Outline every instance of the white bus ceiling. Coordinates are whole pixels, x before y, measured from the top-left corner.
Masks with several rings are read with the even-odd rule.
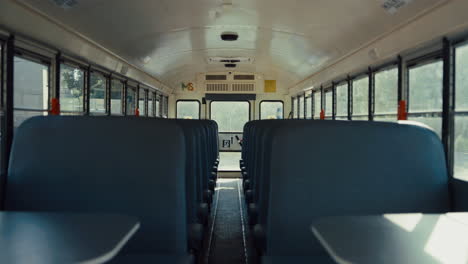
[[[290,93],[330,80],[340,74],[349,74],[349,64],[354,69],[385,60],[407,49],[461,30],[466,22],[464,10],[468,10],[468,0],[413,0],[393,14],[386,12],[382,6],[382,0],[356,0],[352,1],[332,0],[298,0],[294,1],[272,0],[231,0],[226,1],[160,0],[76,0],[76,5],[68,9],[60,7],[52,0],[0,0],[0,23],[9,29],[61,48],[60,43],[54,43],[54,30],[38,30],[30,24],[38,25],[53,22],[55,27],[59,26],[94,43],[76,50],[79,56],[92,58],[93,49],[101,49],[117,55],[126,62],[139,68],[172,89],[178,88],[181,81],[194,81],[197,73],[226,71],[224,65],[208,64],[208,57],[246,57],[254,59],[252,64],[239,64],[235,71],[260,73],[267,79],[277,79],[279,88],[290,89]],[[236,32],[240,36],[237,41],[228,42],[219,39],[222,32]],[[437,19],[444,14],[451,19]],[[378,42],[387,37],[385,44]],[[106,55],[98,58],[107,59]]]

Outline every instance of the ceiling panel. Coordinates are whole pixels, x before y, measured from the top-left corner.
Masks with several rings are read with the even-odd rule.
[[[69,26],[142,68],[168,84],[175,87],[182,81],[193,80],[198,72],[225,70],[222,65],[207,65],[206,58],[213,56],[252,57],[256,61],[251,65],[238,66],[237,70],[257,72],[282,78],[281,82],[291,86],[330,63],[410,19],[443,0],[415,0],[392,15],[385,12],[381,6],[382,0],[355,0],[351,1],[335,0],[226,0],[222,1],[210,0],[77,0],[77,5],[69,9],[64,9],[54,4],[54,0],[17,0],[24,2]],[[227,30],[239,33],[239,40],[234,42],[225,42],[220,40],[220,34]]]

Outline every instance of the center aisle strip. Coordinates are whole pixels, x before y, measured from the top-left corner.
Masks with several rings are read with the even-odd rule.
[[[209,250],[208,263],[212,264],[223,263],[229,264],[232,263],[246,263],[246,255],[244,231],[242,225],[242,216],[240,212],[239,199],[239,179],[218,179],[219,184],[217,192],[219,196],[216,211],[214,214],[213,231]]]

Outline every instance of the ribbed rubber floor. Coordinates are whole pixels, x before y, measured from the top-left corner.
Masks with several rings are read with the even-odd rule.
[[[216,196],[212,215],[210,240],[207,252],[207,257],[206,259],[209,264],[217,264],[219,263],[232,264],[248,263],[247,259],[248,251],[246,248],[246,237],[243,213],[240,208],[244,209],[243,198],[241,194],[240,179],[218,179]]]

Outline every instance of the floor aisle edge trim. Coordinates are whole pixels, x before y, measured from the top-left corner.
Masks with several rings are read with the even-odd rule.
[[[248,258],[247,247],[245,231],[245,224],[244,219],[242,202],[241,195],[241,188],[239,179],[237,182],[238,188],[238,196],[240,213],[241,221],[242,232],[244,251],[245,263],[248,264]]]
[[[205,258],[205,264],[208,264],[211,251],[212,243],[214,232],[214,228],[216,221],[217,211],[218,207],[218,203],[220,192],[221,183],[216,182],[216,193],[215,208],[213,208],[214,212],[213,213],[213,217],[212,222],[209,239],[207,252]]]

